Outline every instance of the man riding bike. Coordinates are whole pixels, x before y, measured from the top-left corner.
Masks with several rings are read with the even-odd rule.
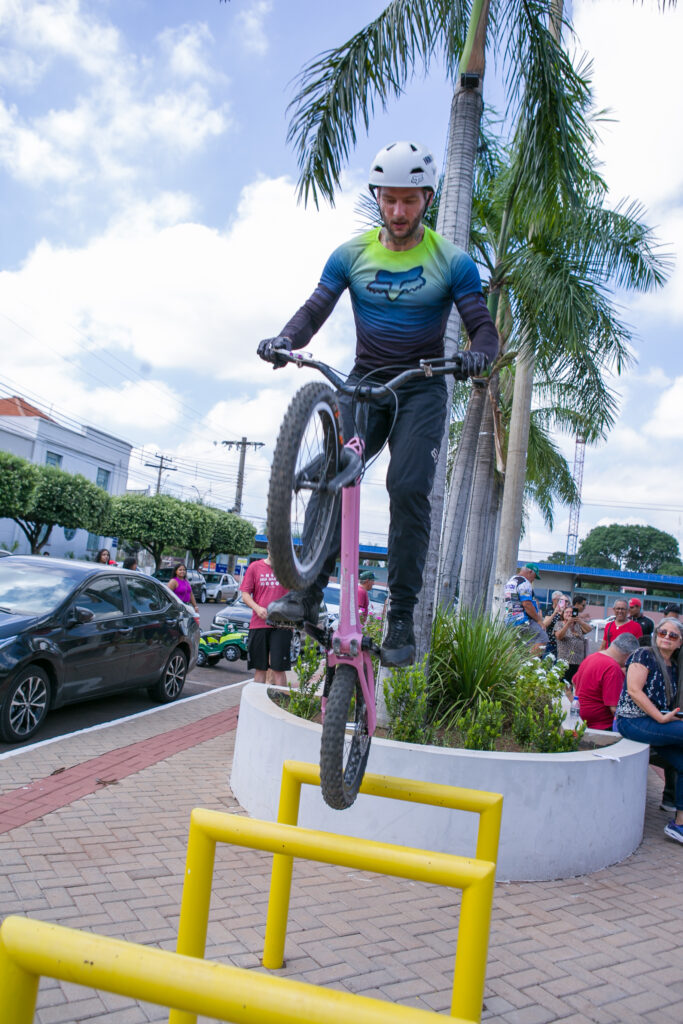
[[[370,170],[369,187],[379,207],[383,225],[353,238],[331,253],[315,291],[276,337],[259,343],[258,356],[277,367],[285,364],[277,350],[302,349],[326,321],[344,290],[349,289],[357,332],[356,361],[347,383],[386,383],[401,369],[443,356],[445,327],[454,302],[471,341],[470,349],[462,353],[461,379],[481,375],[498,350],[498,336],[484,299],[477,267],[468,254],[423,224],[424,215],[434,199],[438,173],[432,153],[410,140],[388,144],[377,155]],[[381,649],[381,663],[390,667],[413,663],[415,652],[413,613],[421,586],[430,533],[430,494],[447,414],[446,385],[441,376],[425,377],[402,386],[398,402],[389,394],[368,408],[364,435],[366,459],[377,453],[388,440],[390,459],[386,483],[390,498],[390,520],[388,542],[388,581],[391,599],[387,633]],[[323,590],[335,565],[339,549],[339,528],[320,575],[308,590],[291,592],[270,604],[267,618],[275,624],[317,620]],[[345,440],[355,434],[351,398],[340,395]]]

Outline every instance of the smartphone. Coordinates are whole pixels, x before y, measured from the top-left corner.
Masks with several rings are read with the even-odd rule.
[[[573,608],[572,611],[572,617],[577,617],[578,615],[578,610],[575,608]]]
[[[676,717],[683,719],[683,711],[679,711],[677,712],[676,713]]]

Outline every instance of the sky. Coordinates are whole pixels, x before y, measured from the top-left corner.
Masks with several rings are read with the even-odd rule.
[[[262,528],[270,463],[280,421],[293,392],[306,381],[296,369],[274,371],[254,356],[259,339],[275,335],[314,288],[329,252],[361,228],[355,206],[374,153],[390,139],[414,137],[430,146],[442,162],[452,90],[437,59],[426,81],[418,74],[386,112],[378,111],[350,155],[337,205],[305,208],[296,201],[297,157],[285,140],[296,77],[307,60],[350,37],[386,6],[385,0],[230,0],[0,0],[0,394],[22,394],[67,423],[91,424],[133,444],[129,487],[156,486],[155,456],[172,459],[161,489],[229,509],[234,504],[238,454],[221,443],[245,437],[264,446],[248,452],[242,512]],[[574,0],[575,49],[592,57],[596,106],[611,111],[601,128],[599,157],[613,204],[626,195],[643,203],[663,245],[677,258],[669,283],[655,295],[616,296],[622,317],[633,327],[635,365],[612,383],[620,398],[620,418],[606,441],[586,452],[579,534],[606,522],[647,523],[672,532],[683,545],[683,475],[675,468],[683,434],[683,363],[678,346],[683,318],[683,140],[678,129],[683,88],[683,6],[661,13],[654,0]],[[355,339],[350,306],[344,298],[309,350],[338,368],[351,369]],[[369,475],[363,498],[362,533],[367,542],[386,543],[387,505],[381,460]],[[559,507],[553,534],[533,514],[519,553],[539,559],[566,546],[568,510]],[[483,95],[490,109],[502,103],[493,53]],[[557,440],[571,462],[574,448],[571,437]]]

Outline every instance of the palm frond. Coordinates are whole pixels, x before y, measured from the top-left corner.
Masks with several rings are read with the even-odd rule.
[[[320,196],[333,204],[335,189],[339,186],[342,167],[357,141],[357,127],[360,123],[367,131],[377,103],[385,110],[389,100],[400,95],[419,62],[426,73],[437,48],[444,54],[447,67],[453,73],[465,36],[468,4],[461,0],[393,0],[381,15],[345,43],[318,56],[306,65],[297,80],[298,90],[288,109],[292,114],[286,141],[294,145],[300,170],[298,197],[306,203],[310,196],[318,207]]]

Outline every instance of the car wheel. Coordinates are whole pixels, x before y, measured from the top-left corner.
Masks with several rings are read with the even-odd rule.
[[[5,741],[11,743],[24,741],[32,736],[41,726],[46,716],[49,705],[50,683],[46,672],[37,666],[27,666],[8,691],[0,713],[0,734]]]
[[[227,661],[232,663],[238,661],[240,657],[241,653],[240,649],[234,645],[230,645],[225,649],[224,656]]]
[[[200,595],[200,603],[205,604],[207,600],[207,593],[206,588],[202,588]]]
[[[290,660],[293,665],[299,656],[302,644],[300,632],[293,632],[290,648]]]
[[[206,665],[207,661],[207,657],[203,651],[199,651],[197,657],[196,663],[197,667],[202,667]]]
[[[219,590],[216,595],[215,599],[216,603],[222,603],[223,599],[222,594],[223,593]]]
[[[165,667],[160,681],[154,686],[149,688],[148,693],[155,700],[161,703],[170,703],[179,698],[185,683],[188,665],[187,657],[180,648],[176,648],[171,654]]]
[[[236,593],[233,597],[229,599],[228,603],[233,606],[237,601],[238,597],[238,593]]]

